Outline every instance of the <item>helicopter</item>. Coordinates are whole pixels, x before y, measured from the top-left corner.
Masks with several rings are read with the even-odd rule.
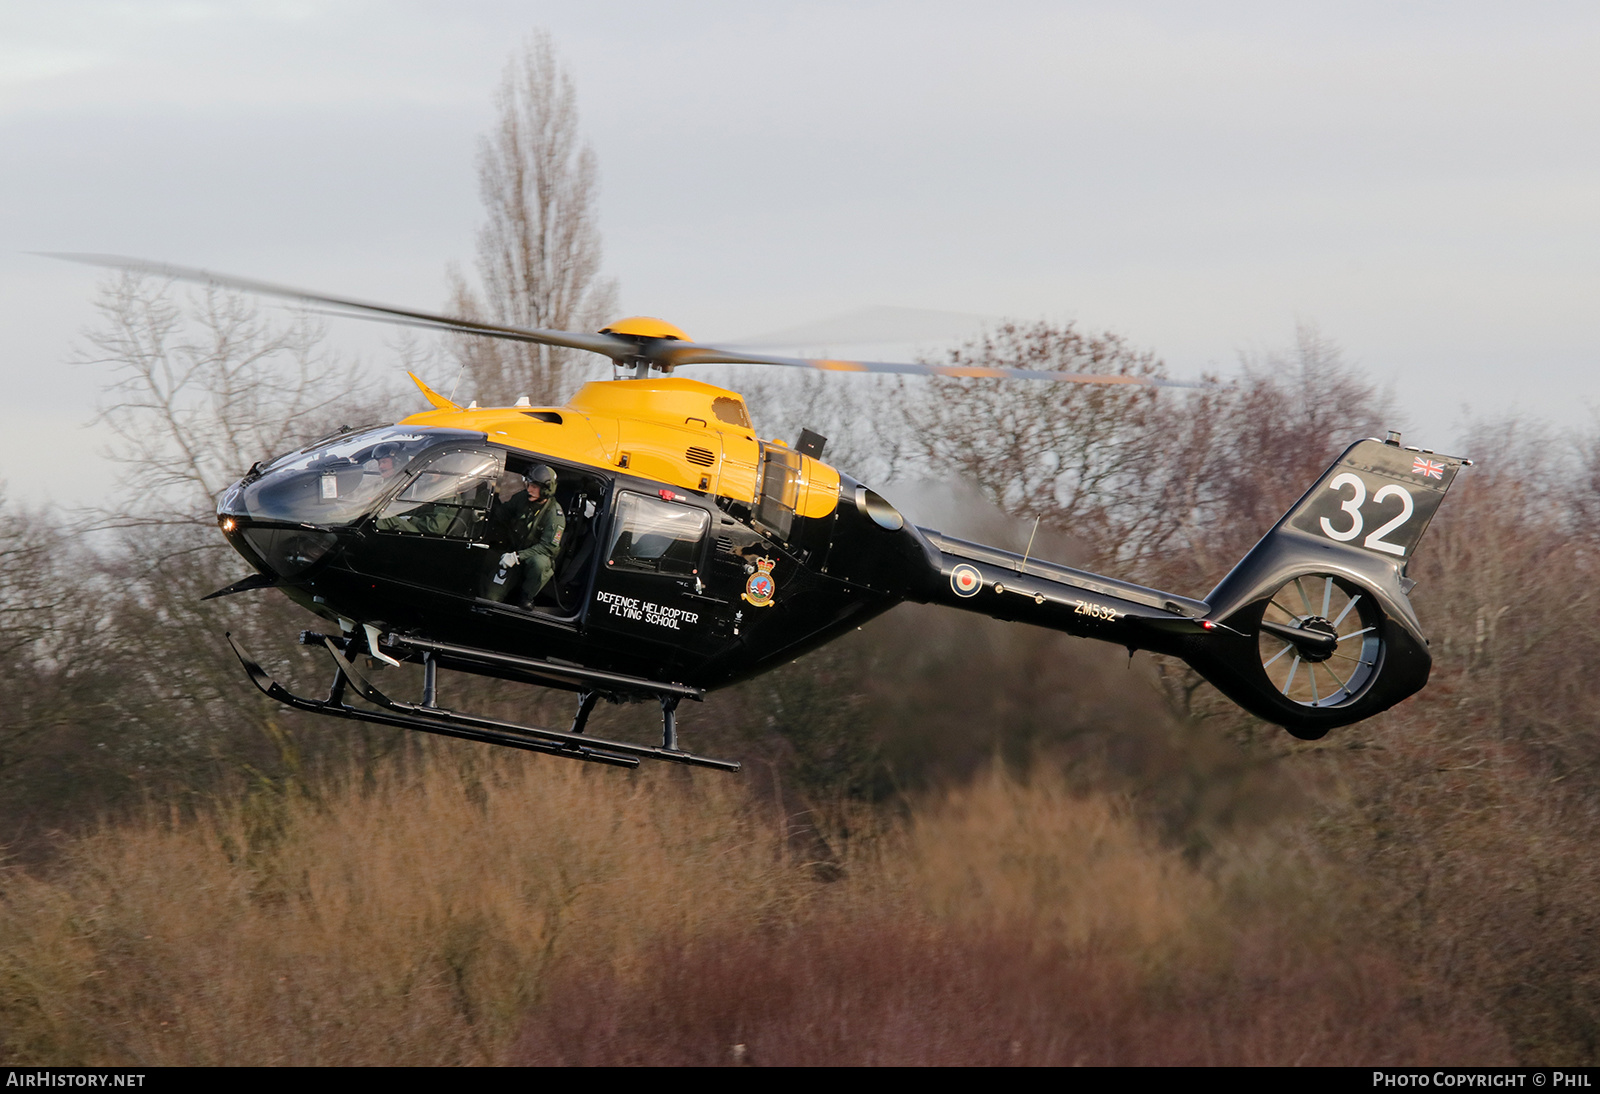
[[[1199,386],[1156,378],[978,367],[777,357],[699,343],[663,319],[628,317],[593,333],[517,328],[112,255],[53,256],[287,299],[339,315],[599,353],[629,377],[588,382],[562,407],[460,405],[411,375],[429,408],[392,424],[343,431],[251,467],[217,502],[218,529],[255,572],[210,597],[274,588],[331,626],[299,637],[329,652],[334,676],[324,698],[300,696],[277,681],[229,635],[247,677],[269,698],[299,710],[627,768],[649,759],[734,772],[741,765],[682,748],[675,715],[680,704],[792,661],[905,601],[935,604],[1179,658],[1242,708],[1308,741],[1392,707],[1427,684],[1432,657],[1411,602],[1406,566],[1465,459],[1401,444],[1399,434],[1353,441],[1248,553],[1202,598],[1183,596],[961,539],[910,523],[883,495],[822,460],[826,439],[807,429],[792,443],[760,439],[738,392],[672,374],[687,364],[765,364],[821,370],[1183,387]],[[566,730],[521,724],[452,709],[439,702],[439,668],[576,693],[576,712]],[[522,488],[539,504],[552,496],[563,517],[545,578],[509,595],[521,567],[502,536]],[[597,738],[586,727],[599,700],[660,704],[660,744]],[[377,684],[381,668],[419,663],[422,694],[414,701],[394,697]]]

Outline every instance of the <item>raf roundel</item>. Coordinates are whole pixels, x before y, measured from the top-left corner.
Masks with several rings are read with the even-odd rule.
[[[958,596],[969,597],[976,595],[981,590],[983,582],[981,574],[974,566],[963,564],[955,566],[951,573],[951,587]]]

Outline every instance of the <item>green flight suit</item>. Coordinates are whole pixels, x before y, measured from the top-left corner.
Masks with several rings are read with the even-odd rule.
[[[520,586],[522,603],[529,604],[551,579],[565,529],[565,514],[553,496],[532,503],[525,492],[519,492],[500,507],[491,524],[489,542],[497,552],[489,559],[484,581],[486,598],[498,602],[506,600],[516,583],[510,576],[501,584],[495,584],[494,578],[498,572],[500,554],[511,551],[517,555],[521,577]]]

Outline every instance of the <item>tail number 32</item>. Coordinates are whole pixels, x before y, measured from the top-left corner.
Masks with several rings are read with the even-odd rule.
[[[1369,549],[1404,557],[1405,549],[1403,545],[1387,541],[1385,537],[1401,528],[1414,514],[1414,502],[1410,493],[1402,486],[1391,484],[1381,487],[1373,497],[1374,504],[1381,505],[1389,499],[1398,499],[1401,508],[1399,513],[1365,537],[1361,543]],[[1330,482],[1329,488],[1341,492],[1346,485],[1353,491],[1352,496],[1341,501],[1341,510],[1349,516],[1349,527],[1339,528],[1326,516],[1320,519],[1321,530],[1329,537],[1340,542],[1351,541],[1361,534],[1365,523],[1360,509],[1367,499],[1366,487],[1362,479],[1352,473],[1341,473]]]

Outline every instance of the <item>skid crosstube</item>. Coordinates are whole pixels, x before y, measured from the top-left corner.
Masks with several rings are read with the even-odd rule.
[[[332,637],[321,636],[337,667],[329,698],[317,701],[296,695],[277,682],[228,635],[228,640],[254,685],[269,697],[294,709],[452,737],[506,746],[532,752],[630,768],[636,767],[642,758],[737,772],[741,766],[738,762],[705,757],[677,749],[610,740],[493,719],[438,707],[393,700],[383,693],[339,649]],[[345,688],[353,686],[358,695],[381,709],[371,710],[344,703]]]

